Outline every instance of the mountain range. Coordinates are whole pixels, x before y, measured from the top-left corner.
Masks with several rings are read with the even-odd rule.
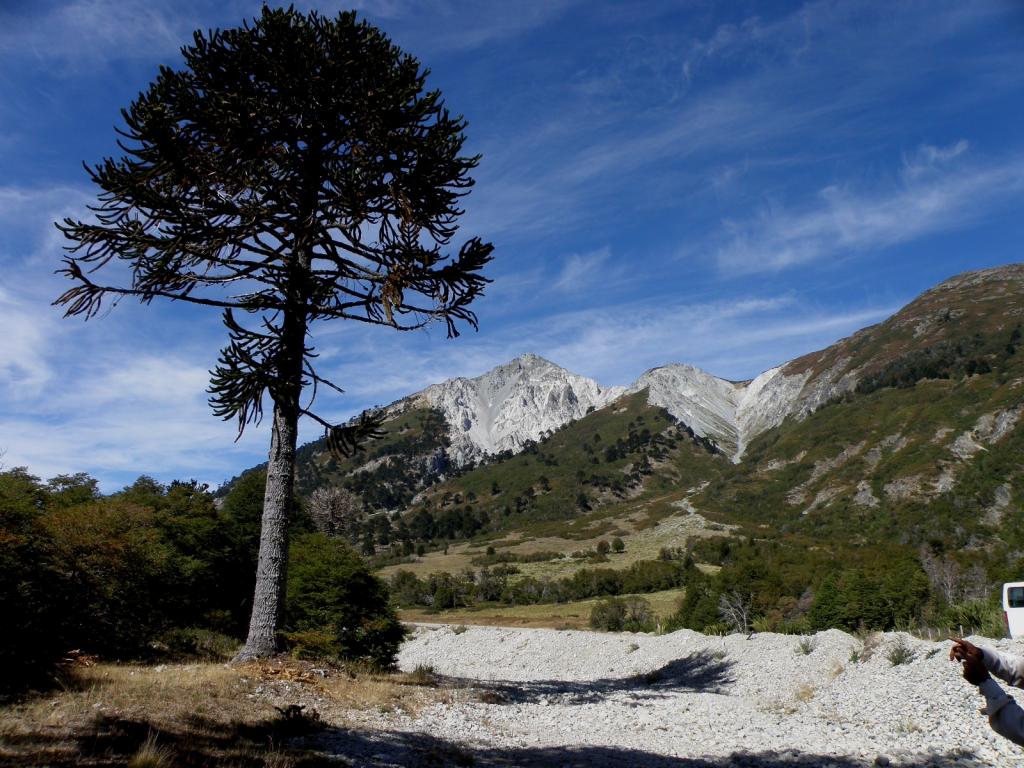
[[[960,275],[930,290],[882,324],[861,331],[826,349],[777,366],[748,381],[724,380],[691,365],[674,363],[648,370],[629,386],[603,387],[594,380],[571,372],[535,354],[526,354],[474,378],[457,377],[429,387],[387,407],[392,416],[424,405],[441,411],[448,426],[451,458],[459,466],[502,451],[518,452],[526,444],[628,394],[646,390],[649,405],[661,407],[737,462],[750,441],[791,417],[800,420],[830,401],[857,389],[858,384],[896,360],[964,333],[966,323],[983,321],[986,326],[1014,324],[1024,310],[1011,304],[1024,288],[1024,267],[1016,265]],[[990,317],[965,317],[984,313]]]
[[[519,537],[554,533],[576,540],[613,529],[627,536],[698,509],[707,520],[765,531],[908,543],[944,538],[950,546],[977,545],[992,538],[1007,540],[1006,524],[1021,515],[1018,500],[1024,472],[1024,355],[1018,354],[1024,310],[1024,265],[1017,264],[958,275],[929,290],[888,319],[825,348],[777,366],[748,381],[728,381],[686,364],[674,363],[649,370],[631,384],[606,387],[533,354],[524,355],[474,378],[452,378],[385,407],[385,437],[351,459],[338,460],[318,441],[302,447],[297,474],[300,491],[307,495],[321,487],[342,487],[359,497],[366,513],[359,536],[372,529],[380,543],[411,536],[402,526],[417,510],[460,518],[442,531],[446,541],[516,530]],[[436,531],[420,531],[423,541],[437,540]]]

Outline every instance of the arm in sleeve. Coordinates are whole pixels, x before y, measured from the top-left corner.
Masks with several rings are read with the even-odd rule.
[[[988,678],[979,685],[979,691],[985,696],[987,704],[986,708],[990,724],[993,730],[1009,740],[1024,747],[1024,710],[993,679]]]
[[[1024,658],[1004,654],[987,647],[980,647],[984,664],[990,673],[1015,687],[1024,688]]]

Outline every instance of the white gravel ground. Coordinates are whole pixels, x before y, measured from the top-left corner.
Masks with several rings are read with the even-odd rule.
[[[664,636],[484,627],[419,626],[400,652],[399,665],[406,672],[425,665],[465,692],[448,703],[433,705],[417,714],[375,714],[364,721],[368,736],[339,750],[353,765],[650,766],[697,768],[800,766],[1024,766],[1024,750],[993,733],[980,709],[985,700],[959,676],[959,667],[947,659],[950,642],[926,642],[898,633],[879,635],[878,648],[865,660],[862,640],[835,630],[809,637],[809,654],[798,637],[772,634],[711,637],[684,630]],[[903,642],[915,653],[911,662],[894,666],[888,658],[891,647]],[[1006,651],[1024,653],[1022,642],[977,640]]]

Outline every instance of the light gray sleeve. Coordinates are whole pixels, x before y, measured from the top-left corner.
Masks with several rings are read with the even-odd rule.
[[[984,664],[990,673],[1015,687],[1024,688],[1024,658],[1004,654],[987,647],[981,647]]]
[[[986,709],[992,729],[1009,740],[1024,747],[1024,711],[1013,698],[1004,691],[995,680],[988,678],[978,686],[980,691],[986,698]]]

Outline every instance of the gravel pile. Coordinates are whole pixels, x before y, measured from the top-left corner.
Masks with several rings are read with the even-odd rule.
[[[402,670],[430,667],[453,692],[448,702],[432,705],[414,715],[374,713],[362,722],[367,729],[357,743],[339,737],[338,750],[356,765],[663,766],[690,768],[801,766],[1024,766],[1024,750],[994,734],[979,709],[985,701],[947,658],[949,642],[926,642],[898,632],[879,635],[867,642],[834,629],[805,638],[772,634],[711,637],[684,630],[663,636],[484,627],[419,626],[398,656]],[[1024,653],[1024,643],[978,640],[1012,653]]]

